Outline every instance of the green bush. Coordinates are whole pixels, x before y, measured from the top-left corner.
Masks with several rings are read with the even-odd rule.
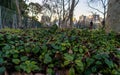
[[[116,49],[120,44],[117,38],[116,37],[116,33],[110,32],[112,33],[106,34],[104,31],[100,30],[95,30],[91,31],[91,30],[67,29],[58,29],[55,27],[53,27],[49,29],[23,30],[19,30],[18,32],[10,31],[1,31],[0,34],[0,73],[4,72],[5,70],[13,72],[13,71],[26,72],[26,73],[35,72],[48,73],[46,74],[54,75],[57,70],[62,70],[64,69],[69,70],[69,75],[85,75],[96,74],[100,73],[104,75],[119,75],[120,73],[120,52]]]

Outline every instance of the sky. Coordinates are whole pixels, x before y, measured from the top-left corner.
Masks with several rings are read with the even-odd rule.
[[[80,0],[80,1],[76,7],[74,13],[75,17],[77,18],[81,15],[87,15],[91,14],[91,10],[90,12],[91,7],[90,9],[87,4],[87,0]]]
[[[87,15],[92,15],[92,13],[96,13],[100,15],[102,18],[103,16],[103,15],[97,11],[93,9],[91,9],[88,5],[88,0],[79,0],[79,2],[75,9],[74,13],[75,15],[75,17],[79,17],[80,15],[84,15],[89,16]],[[101,12],[103,10],[102,6],[101,6],[99,2],[99,4],[95,3],[91,3],[93,7],[94,7],[100,10]]]
[[[100,14],[101,18],[102,16],[102,14],[98,12],[97,11],[90,8],[87,3],[87,0],[79,0],[79,2],[75,9],[74,14],[75,18],[78,19],[79,19],[79,16],[84,15],[89,16],[87,15],[92,15],[92,11],[94,13]],[[28,0],[31,2],[36,2],[41,4],[42,2],[42,0]],[[102,10],[102,8],[98,8],[101,10]]]

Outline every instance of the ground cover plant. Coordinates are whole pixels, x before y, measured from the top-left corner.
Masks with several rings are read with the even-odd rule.
[[[56,26],[54,26],[48,29],[41,29],[23,30],[19,30],[15,32],[11,30],[7,31],[8,30],[4,30],[0,31],[0,72],[2,75],[6,71],[9,73],[17,72],[22,73],[33,73],[33,74],[37,73],[41,73],[51,75],[88,75],[93,74],[112,75],[120,75],[120,51],[116,49],[120,46],[120,42],[118,38],[116,33],[112,32],[108,34],[106,33],[102,30],[93,30],[67,29],[59,29],[58,30]]]

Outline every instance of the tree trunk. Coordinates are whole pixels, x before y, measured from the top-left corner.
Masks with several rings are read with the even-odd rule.
[[[74,26],[73,25],[73,17],[75,5],[75,0],[72,0],[71,8],[69,13],[70,21],[70,27]]]
[[[63,20],[65,16],[65,5],[64,0],[63,1]]]
[[[109,0],[108,8],[107,17],[107,21],[106,19],[107,23],[106,26],[107,24],[106,28],[106,31],[109,32],[110,30],[111,29],[116,32],[120,32],[120,0]]]
[[[1,11],[2,7],[0,5],[0,29],[2,29],[2,18]]]
[[[103,30],[105,28],[106,20],[106,6],[104,6],[104,10],[103,17],[104,15],[102,23],[103,26],[102,27]]]
[[[62,23],[62,27],[65,28],[67,27],[66,23],[66,19],[65,16],[66,18],[65,13],[66,13],[65,8],[65,0],[63,0],[63,5],[62,3],[63,6],[62,11],[63,9],[62,19],[63,17]]]
[[[19,29],[22,25],[22,20],[21,13],[19,5],[19,0],[16,0],[16,4],[18,15],[18,27]]]

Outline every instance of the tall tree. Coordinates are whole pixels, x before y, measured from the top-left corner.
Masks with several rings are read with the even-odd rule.
[[[45,14],[44,12],[44,16],[46,13],[47,17],[49,14],[50,20],[55,14],[59,20],[59,26],[60,26],[62,22],[62,27],[63,25],[66,21],[68,19],[66,19],[68,16],[68,1],[70,0],[43,0],[44,5],[43,3],[43,5],[45,9],[44,10]],[[47,15],[47,13],[48,13],[48,14]]]
[[[19,23],[18,21],[18,27],[21,27],[22,25],[22,17],[20,9],[20,5],[19,7],[20,3],[19,5],[19,0],[15,0],[17,9],[18,15],[18,19]]]
[[[25,0],[13,0],[15,1],[16,9],[18,16],[18,28],[19,28],[23,27],[22,22],[22,16],[28,16],[28,12],[26,11],[28,6],[27,5],[25,2],[27,1]]]
[[[7,8],[11,8],[11,6],[12,0],[0,0],[0,5],[6,7]]]
[[[107,30],[108,32],[109,30],[112,29],[113,31],[120,32],[120,0],[109,0],[108,5],[107,17],[107,28],[106,26]],[[110,29],[109,29],[108,27],[110,27]]]
[[[93,9],[101,13],[102,15],[103,13],[103,19],[102,23],[103,27],[101,28],[105,28],[106,18],[107,10],[108,4],[108,0],[88,0],[88,6]],[[102,5],[103,10],[99,10],[101,9],[95,7],[95,3],[101,5]],[[94,2],[94,6],[92,5]]]
[[[46,0],[48,1],[44,1],[43,3],[43,7],[44,11],[43,9],[43,15],[49,16],[50,20],[49,22],[51,22],[51,20],[53,16],[55,13],[55,7],[56,9],[54,2],[55,4],[54,0]]]
[[[73,23],[73,18],[74,10],[79,1],[80,0],[72,0],[71,3],[69,14],[70,23],[70,27],[72,27]]]
[[[69,20],[69,23],[70,21],[69,27],[72,27],[73,23],[73,19],[74,9],[78,3],[80,1],[78,0],[42,0],[46,3],[43,4],[47,5],[47,6],[52,14],[53,14],[53,13],[58,15],[59,21],[59,25],[61,20],[62,25],[61,23],[62,27],[66,27]]]
[[[72,1],[68,0],[61,0],[61,3],[59,4],[63,4],[60,6],[62,6],[62,10],[61,8],[62,14],[61,15],[63,16],[61,17],[62,19],[62,27],[69,27],[67,23],[69,22],[69,18],[70,6],[70,2]]]
[[[29,3],[28,9],[28,13],[32,15],[31,16],[36,18],[37,20],[38,18],[39,13],[40,14],[42,10],[42,6],[41,5],[37,3],[31,3],[33,2]]]
[[[24,17],[28,16],[27,17],[29,16],[28,13],[27,9],[28,5],[27,6],[26,1],[29,1],[27,0],[0,0],[0,6],[2,6],[8,9],[4,10],[6,11],[2,11],[4,12],[8,13],[6,14],[11,13],[14,15],[14,19],[15,17],[15,11],[17,16],[18,16],[17,20],[18,18],[17,22],[18,21],[17,25],[18,24],[17,26],[18,28],[22,26],[23,25],[22,22],[22,15]],[[11,14],[9,15],[13,16]],[[11,10],[12,10],[12,11],[11,12]],[[3,16],[4,16],[4,15],[3,14]],[[5,15],[5,17],[6,17],[6,16]],[[7,15],[7,17],[8,17],[8,16]],[[3,17],[2,16],[2,18],[3,18]],[[12,20],[12,17],[11,18]],[[4,25],[4,24],[3,23],[3,25]]]

